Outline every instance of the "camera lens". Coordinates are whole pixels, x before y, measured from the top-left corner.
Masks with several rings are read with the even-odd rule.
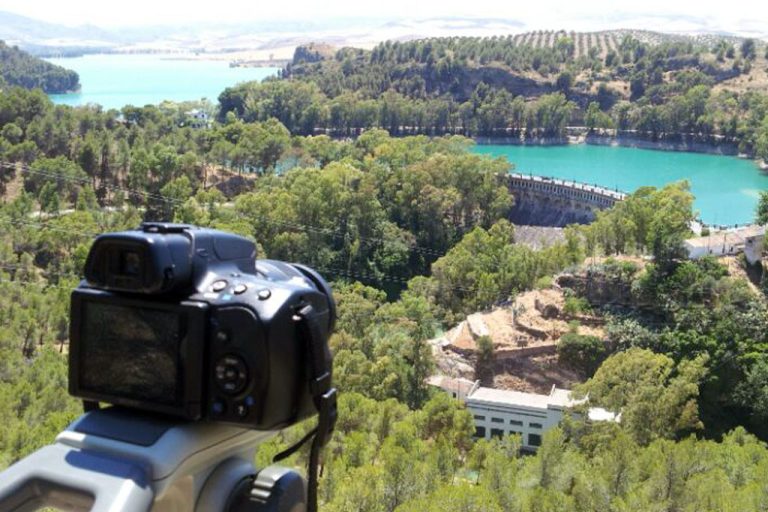
[[[120,274],[133,277],[139,277],[141,270],[141,260],[139,254],[134,251],[122,251],[120,257]]]

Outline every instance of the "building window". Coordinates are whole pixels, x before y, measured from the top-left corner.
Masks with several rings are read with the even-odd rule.
[[[537,447],[541,445],[541,435],[537,434],[528,434],[528,445],[531,446]]]
[[[523,422],[519,420],[510,420],[510,424],[512,425],[519,426],[523,426]]]
[[[542,424],[538,423],[529,423],[529,427],[531,428],[540,429],[542,428]]]
[[[486,435],[485,428],[486,427],[478,426],[477,426],[475,432],[475,437],[478,438],[485,438],[485,433]]]
[[[474,415],[474,419],[477,421],[485,421],[485,416],[481,415]]]
[[[504,430],[502,429],[497,429],[493,428],[492,430],[491,428],[491,437],[502,438],[504,435]]]
[[[492,417],[491,420],[492,423],[504,423],[504,420],[501,418]]]

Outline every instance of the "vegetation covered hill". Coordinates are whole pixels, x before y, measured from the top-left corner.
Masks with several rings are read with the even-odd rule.
[[[459,103],[468,100],[480,80],[492,87],[503,87],[513,94],[534,95],[556,89],[566,89],[570,93],[592,94],[595,83],[604,82],[629,86],[631,81],[648,86],[671,80],[658,74],[696,70],[718,82],[742,72],[733,66],[737,48],[725,39],[718,41],[718,48],[710,48],[693,39],[626,31],[586,33],[544,31],[488,38],[436,38],[406,42],[385,42],[368,52],[341,48],[332,59],[310,62],[297,57],[284,73],[284,77],[308,77],[319,83],[323,91],[331,97],[348,90],[370,95],[380,94],[391,88],[410,97],[440,96],[447,93]],[[628,87],[612,93],[628,97],[630,92]]]
[[[29,89],[39,88],[48,93],[63,93],[78,90],[80,86],[78,73],[47,62],[31,55],[13,46],[9,46],[0,40],[0,78],[6,86],[21,86]]]
[[[327,133],[349,135],[371,127],[383,127],[393,134],[431,134],[460,133],[465,135],[562,140],[567,125],[584,125],[593,133],[614,129],[651,141],[691,140],[713,145],[730,145],[740,151],[762,157],[768,156],[768,129],[763,122],[768,109],[765,46],[749,38],[738,42],[727,38],[699,40],[617,32],[592,34],[538,33],[487,38],[437,38],[406,42],[384,42],[370,51],[340,48],[331,59],[326,53],[298,50],[294,62],[283,71],[281,80],[242,84],[225,90],[220,97],[222,119],[229,113],[248,121],[262,121],[274,116],[295,134]]]

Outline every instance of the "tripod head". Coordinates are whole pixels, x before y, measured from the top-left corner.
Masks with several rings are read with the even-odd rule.
[[[275,432],[264,432],[205,422],[176,423],[166,418],[112,408],[88,412],[58,435],[54,443],[39,450],[0,473],[0,511],[27,512],[49,505],[65,511],[119,512],[262,512],[304,512],[306,499],[303,478],[293,471],[273,465],[258,472],[252,463],[257,445],[273,436]]]

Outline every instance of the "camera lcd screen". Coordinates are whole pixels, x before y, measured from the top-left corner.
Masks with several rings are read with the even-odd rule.
[[[82,304],[83,309],[79,361],[80,386],[84,391],[173,406],[179,405],[182,400],[180,350],[180,345],[186,334],[186,315],[180,312],[144,307],[134,307],[87,301]]]

